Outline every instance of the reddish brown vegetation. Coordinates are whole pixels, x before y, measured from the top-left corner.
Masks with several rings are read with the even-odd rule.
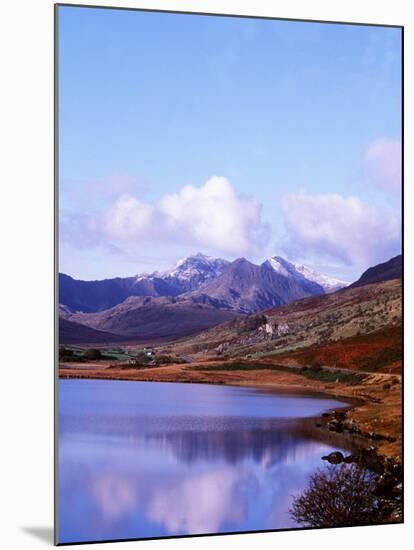
[[[373,372],[379,371],[384,372],[401,373],[402,347],[402,331],[400,326],[383,329],[373,334],[355,336],[350,338],[311,346],[288,354],[278,355],[278,359],[288,358],[294,360],[303,365],[319,365]]]

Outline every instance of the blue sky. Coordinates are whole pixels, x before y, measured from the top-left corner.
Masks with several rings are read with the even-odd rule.
[[[85,8],[59,7],[59,92],[60,270],[79,278],[89,279],[128,275],[167,267],[183,256],[199,251],[231,259],[242,255],[256,262],[276,254],[317,267],[330,274],[351,280],[367,267],[400,251],[401,30],[392,28],[125,11]]]

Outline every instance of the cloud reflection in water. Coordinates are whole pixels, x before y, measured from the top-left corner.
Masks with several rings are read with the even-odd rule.
[[[288,514],[292,495],[306,485],[309,474],[321,465],[320,457],[331,450],[306,423],[267,417],[201,415],[197,418],[187,416],[139,415],[128,408],[128,393],[118,409],[108,398],[109,415],[92,414],[93,391],[84,410],[80,405],[78,393],[61,408],[59,448],[59,486],[60,542],[156,537],[172,535],[283,528],[293,526]],[[250,409],[262,406],[261,394],[253,391],[232,393],[232,388],[227,388],[232,399],[247,398]],[[277,417],[278,397],[272,395],[272,411]],[[220,399],[226,399],[220,387]],[[104,396],[99,393],[100,407]]]

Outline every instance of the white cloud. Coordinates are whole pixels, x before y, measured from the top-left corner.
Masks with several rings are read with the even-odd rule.
[[[400,220],[397,215],[366,204],[354,196],[346,197],[336,194],[322,194],[312,195],[301,192],[283,195],[281,204],[290,241],[298,251],[317,254],[322,257],[336,259],[359,268],[364,268],[388,259],[400,251]]]
[[[401,192],[402,172],[401,166],[402,156],[401,142],[396,140],[378,139],[369,144],[364,151],[362,161],[364,170],[373,183],[380,186],[383,190],[395,194],[398,198]]]
[[[154,207],[149,204],[140,201],[129,195],[121,195],[105,214],[102,221],[102,226],[106,234],[117,240],[127,240],[145,236],[150,228],[152,227],[154,215]]]
[[[238,195],[229,181],[225,178],[216,176],[209,179],[203,186],[199,187],[188,185],[182,188],[179,192],[164,196],[160,202],[159,209],[164,215],[168,228],[188,236],[199,244],[211,247],[235,254],[242,254],[248,252],[251,245],[252,232],[260,225],[260,206],[255,199]]]
[[[161,238],[208,247],[230,254],[239,255],[251,252],[255,245],[266,238],[266,228],[261,222],[261,207],[255,199],[238,194],[227,178],[214,176],[201,186],[186,185],[175,193],[163,195],[156,205],[142,202],[130,195],[124,195],[119,198],[96,224],[107,238],[117,241],[130,241],[138,239],[148,240]]]

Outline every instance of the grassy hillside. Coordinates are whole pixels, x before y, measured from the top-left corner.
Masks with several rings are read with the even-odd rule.
[[[191,339],[176,344],[174,351],[191,355],[199,361],[215,357],[255,359],[277,356],[294,360],[299,364],[317,364],[362,370],[373,371],[391,368],[398,369],[402,351],[401,314],[401,283],[398,279],[357,288],[341,290],[333,294],[303,299],[282,307],[271,309],[260,315],[230,321],[198,334]]]

